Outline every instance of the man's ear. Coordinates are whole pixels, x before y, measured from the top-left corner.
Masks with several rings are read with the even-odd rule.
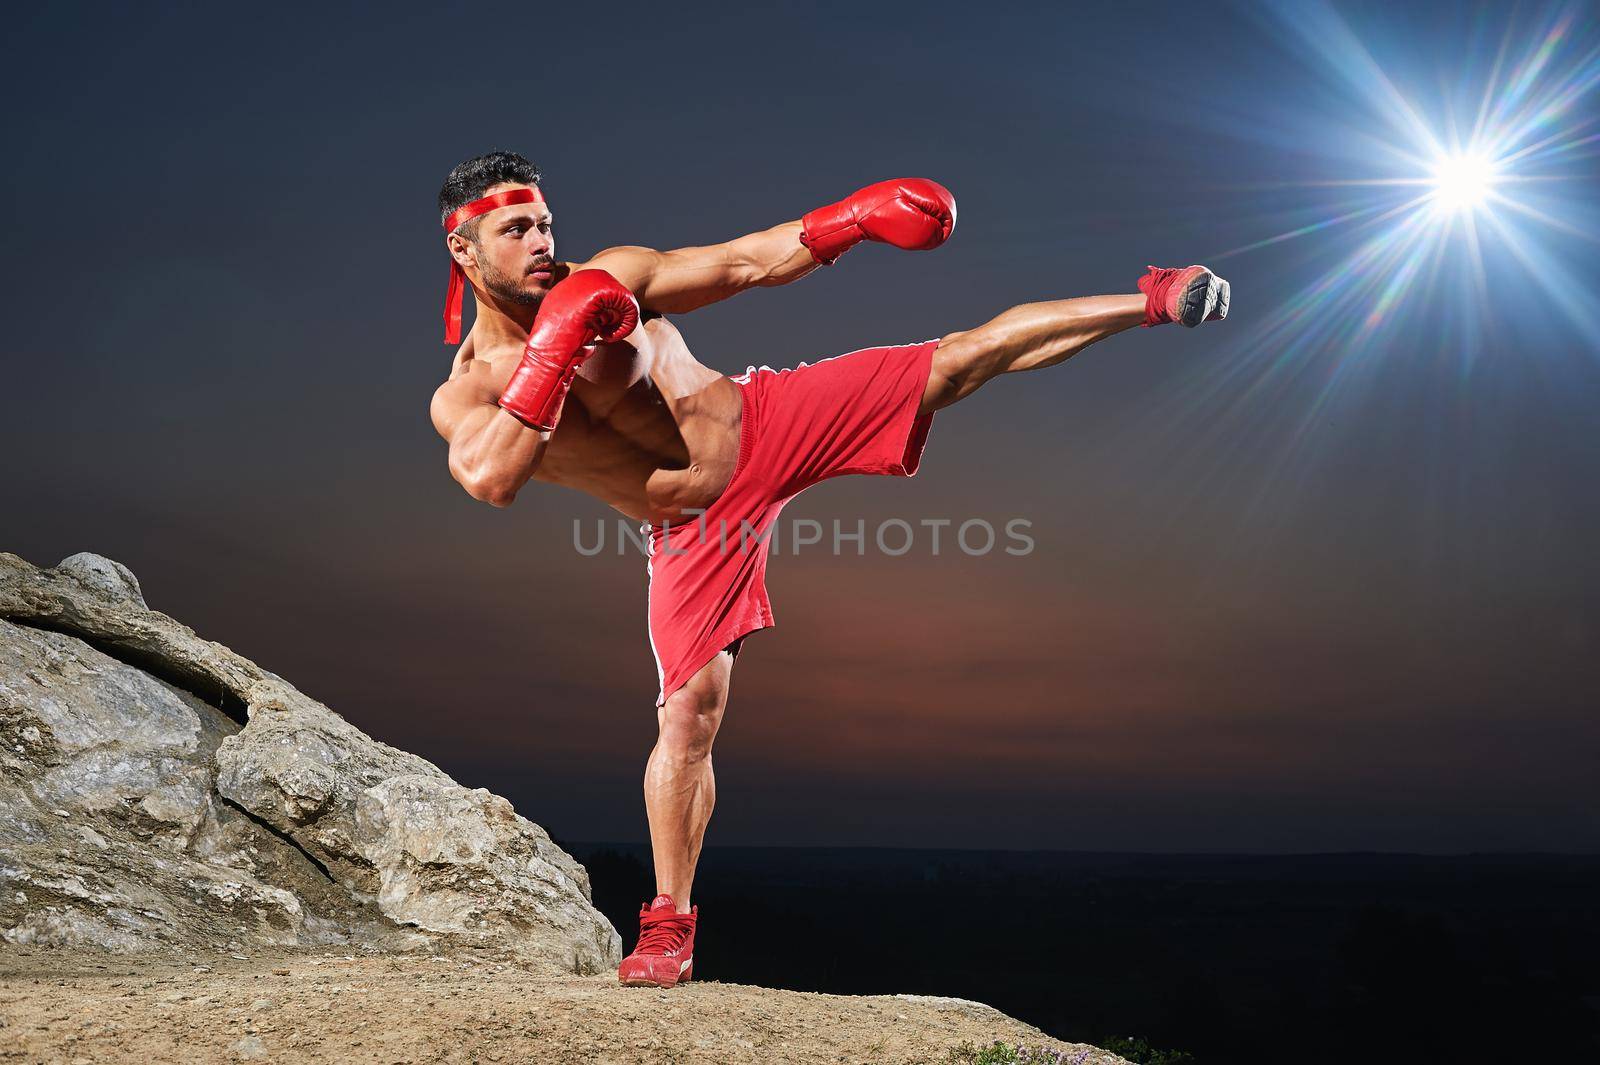
[[[452,257],[463,269],[470,268],[476,268],[475,248],[472,242],[458,233],[453,232],[446,235],[447,249]]]

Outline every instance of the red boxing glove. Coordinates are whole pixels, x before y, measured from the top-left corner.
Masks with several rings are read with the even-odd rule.
[[[863,188],[841,202],[814,210],[803,216],[801,240],[818,263],[830,264],[851,247],[864,240],[884,242],[906,250],[928,250],[939,246],[950,236],[956,221],[956,204],[950,192],[937,182],[920,178],[907,178],[880,182]]]
[[[639,307],[632,293],[605,270],[594,269],[575,272],[552,288],[542,301],[521,360],[499,400],[499,405],[528,425],[545,432],[555,428],[561,408],[579,366],[592,352],[591,343],[618,341],[631,333],[639,322]]]

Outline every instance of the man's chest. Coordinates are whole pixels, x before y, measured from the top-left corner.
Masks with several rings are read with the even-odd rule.
[[[559,469],[618,463],[629,466],[642,459],[672,462],[684,456],[684,443],[672,408],[652,377],[660,351],[658,341],[648,323],[623,342],[601,345],[577,372],[561,421],[547,446],[546,461]]]

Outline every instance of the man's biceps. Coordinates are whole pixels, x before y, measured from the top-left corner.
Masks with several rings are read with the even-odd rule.
[[[448,461],[452,472],[460,480],[460,471],[469,470],[475,467],[482,456],[488,441],[484,434],[491,418],[479,416],[475,410],[456,423],[455,430],[448,438]]]
[[[479,412],[487,412],[491,415],[498,407],[494,397],[479,387],[462,380],[449,382],[437,390],[430,406],[430,412],[435,428],[447,441],[481,427],[480,423],[486,420]]]
[[[462,412],[460,407],[448,390],[448,384],[435,391],[430,404],[430,418],[434,427],[441,437],[449,441],[453,435]]]

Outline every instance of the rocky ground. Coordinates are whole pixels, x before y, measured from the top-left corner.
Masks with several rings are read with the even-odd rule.
[[[110,558],[81,553],[47,569],[0,551],[0,941],[21,945],[89,946],[126,953],[169,950],[197,953],[314,945],[397,950],[458,940],[514,949],[586,974],[612,970],[622,955],[619,935],[591,903],[587,872],[503,797],[461,785],[424,758],[386,746],[263,668],[148,606],[136,576]]]
[[[137,577],[112,559],[80,553],[46,569],[0,551],[0,1060],[79,1063],[262,1061],[407,1062],[971,1062],[974,1044],[1046,1045],[1041,1033],[986,1006],[946,999],[831,996],[697,982],[669,991],[621,988],[614,978],[622,939],[592,903],[588,872],[502,797],[461,785],[422,757],[383,745],[281,678],[147,605]],[[1120,1062],[1103,1051],[1054,1043],[1074,1065]]]
[[[580,976],[501,950],[354,956],[320,951],[186,958],[167,955],[131,957],[57,948],[11,947],[0,951],[0,1062],[123,1063],[299,1062],[396,1063],[889,1063],[903,1065],[967,1061],[958,1048],[1003,1042],[1065,1053],[1064,1063],[1126,1065],[1122,1058],[1093,1048],[1049,1040],[1027,1025],[974,1002],[901,996],[834,996],[698,981],[667,991],[620,987],[613,976]]]

